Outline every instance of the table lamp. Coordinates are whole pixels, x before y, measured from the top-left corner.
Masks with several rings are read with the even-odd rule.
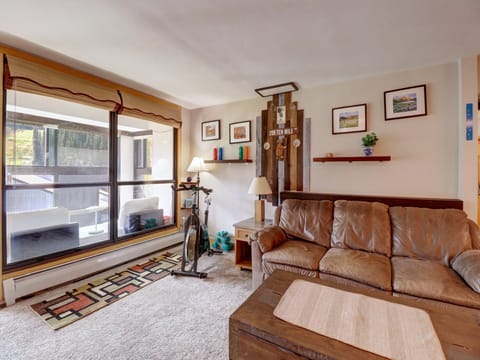
[[[261,197],[272,193],[270,186],[266,178],[267,177],[255,177],[252,181],[248,190],[248,194],[254,194],[259,196],[258,200],[255,201],[255,221],[259,222],[263,222],[265,219],[265,200]]]
[[[187,170],[189,172],[196,172],[197,174],[197,182],[198,186],[200,182],[200,177],[199,175],[200,171],[207,171],[207,169],[202,158],[198,157],[194,157],[191,162]]]

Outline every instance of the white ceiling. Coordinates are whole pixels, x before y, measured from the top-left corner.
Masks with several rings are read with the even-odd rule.
[[[391,72],[454,61],[461,57],[480,54],[480,0],[76,0],[0,0],[0,43],[17,47],[60,62],[66,62],[78,68],[161,96],[188,108],[196,108],[257,97],[255,88],[291,81],[304,88],[380,73]]]

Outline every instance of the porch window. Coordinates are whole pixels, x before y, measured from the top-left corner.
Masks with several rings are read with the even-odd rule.
[[[7,268],[22,265],[88,248],[103,246],[175,224],[174,196],[170,186],[174,183],[175,131],[171,126],[144,119],[121,115],[88,105],[15,90],[6,90],[6,111],[4,125],[4,209],[4,262]]]
[[[141,233],[152,227],[160,227],[174,224],[174,204],[171,187],[174,183],[174,130],[171,126],[128,116],[118,115],[118,170],[117,174],[118,180],[118,203],[119,207],[118,228],[118,235],[123,236],[136,233]]]

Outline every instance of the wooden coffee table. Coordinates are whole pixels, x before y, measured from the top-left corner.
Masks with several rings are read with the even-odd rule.
[[[452,305],[446,305],[436,302],[427,302],[406,297],[398,297],[379,290],[363,288],[340,284],[324,280],[302,277],[296,274],[277,270],[230,316],[229,327],[229,359],[364,359],[384,359],[384,357],[362,350],[341,342],[301,328],[274,317],[273,312],[281,297],[294,279],[301,279],[308,280],[337,288],[423,309],[429,313],[447,359],[480,359],[480,310],[471,309]]]

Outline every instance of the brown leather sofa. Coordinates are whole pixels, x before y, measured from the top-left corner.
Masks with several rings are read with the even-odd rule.
[[[377,201],[285,199],[276,210],[274,225],[255,234],[252,241],[253,284],[255,288],[276,269],[289,271],[308,276],[331,279],[374,287],[396,294],[402,294],[476,308],[480,308],[480,230],[476,223],[468,219],[464,211],[451,208],[438,209],[410,206],[390,206]]]

